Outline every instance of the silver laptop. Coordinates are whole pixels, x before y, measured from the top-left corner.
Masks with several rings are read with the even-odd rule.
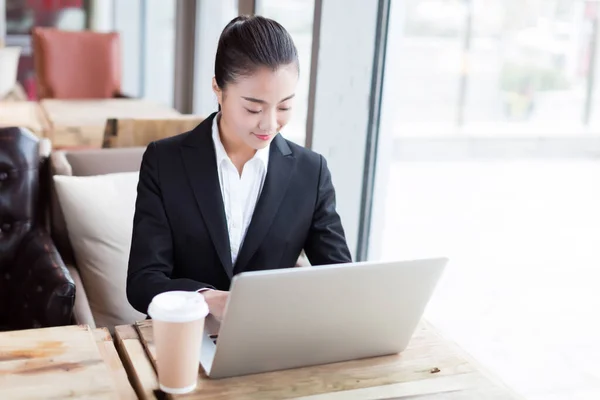
[[[233,278],[225,317],[220,325],[218,336],[214,334],[214,327],[206,327],[201,353],[201,365],[210,378],[222,378],[400,353],[405,349],[411,338],[448,260],[443,258],[410,261],[382,262],[365,262],[241,273]]]

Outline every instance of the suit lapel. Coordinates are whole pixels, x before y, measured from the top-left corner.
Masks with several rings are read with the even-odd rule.
[[[202,214],[204,221],[221,262],[230,278],[233,276],[233,270],[227,226],[216,161],[216,157],[212,137],[212,121],[216,114],[212,114],[190,133],[184,142],[181,148],[188,179],[193,190],[194,195]]]
[[[234,273],[242,271],[258,248],[268,231],[280,206],[286,192],[290,179],[295,167],[295,159],[288,144],[280,134],[275,137],[270,147],[269,162],[267,173],[261,194],[257,203],[234,268]]]

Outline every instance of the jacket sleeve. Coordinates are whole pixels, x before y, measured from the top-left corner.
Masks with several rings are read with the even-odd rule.
[[[304,248],[306,254],[309,260],[312,265],[322,265],[351,262],[351,257],[346,240],[340,217],[336,210],[335,190],[332,183],[330,171],[329,170],[326,161],[321,155],[320,160],[321,161],[317,199],[310,230]]]
[[[136,207],[134,215],[132,239],[127,278],[127,294],[130,304],[140,312],[147,313],[148,307],[154,296],[163,292],[179,290],[186,291],[197,291],[204,288],[213,288],[209,285],[189,279],[171,279],[173,268],[173,248],[171,230],[163,204],[158,165],[159,161],[156,145],[153,141],[148,147],[143,155],[137,191]]]

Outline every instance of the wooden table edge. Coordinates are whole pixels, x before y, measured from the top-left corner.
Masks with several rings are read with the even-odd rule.
[[[52,131],[51,127],[51,123],[48,115],[40,103],[36,101],[36,112],[38,116],[41,126],[42,130],[41,135],[42,137],[50,139],[52,141],[51,135]]]
[[[106,364],[110,374],[112,377],[120,399],[139,399],[129,379],[129,374],[126,370],[123,364],[112,337],[108,329],[106,328],[97,328],[92,330],[93,335],[100,353]]]
[[[130,381],[139,399],[156,399],[155,393],[158,388],[158,381],[156,372],[148,356],[137,331],[134,325],[122,325],[115,328],[116,349],[124,365]],[[138,357],[135,361],[135,367],[132,357],[133,354],[143,354],[143,357]]]
[[[157,377],[155,368],[150,359],[148,351],[141,338],[141,334],[136,324],[131,325],[125,325],[116,327],[115,331],[118,343],[117,348],[126,366],[126,370],[136,381],[137,388],[136,392],[141,399],[156,399],[154,392],[158,387]],[[516,400],[524,398],[497,376],[479,362],[469,353],[455,342],[442,333],[434,324],[424,318],[421,323],[453,349],[456,354],[475,367],[477,371],[480,375]],[[148,379],[151,384],[144,386],[140,379],[139,372],[133,367],[133,363],[128,352],[123,345],[128,343],[133,345],[144,352],[143,360],[136,360],[136,364],[139,369],[139,362],[145,362],[143,368],[152,371],[152,380]],[[352,392],[359,392],[363,389],[354,389],[334,393],[338,396],[345,394],[352,395]],[[327,395],[326,393],[321,395],[305,396],[307,398],[320,398]]]
[[[1,127],[10,127],[14,126],[28,129],[36,136],[39,138],[46,138],[49,131],[49,121],[46,114],[41,106],[39,102],[30,100],[20,101],[5,101],[0,99],[0,107],[1,107],[8,103],[8,107],[15,106],[20,108],[21,106],[26,111],[26,115],[33,118],[33,120],[29,120],[29,118],[21,120],[17,123],[13,123],[9,119],[10,124],[4,123],[0,124]],[[23,110],[19,109],[17,110],[21,111]]]
[[[35,117],[38,123],[39,123],[39,127],[40,131],[35,133],[41,138],[47,138],[50,131],[50,123],[47,115],[39,102],[29,101],[31,103],[34,110]]]
[[[453,347],[456,352],[468,362],[474,365],[483,376],[503,389],[508,393],[513,396],[515,400],[525,400],[525,397],[516,392],[513,388],[497,375],[492,372],[485,366],[477,360],[465,349],[457,344],[458,343],[444,334],[442,332],[437,326],[428,320],[423,319],[423,323],[430,327],[432,331],[449,345]]]

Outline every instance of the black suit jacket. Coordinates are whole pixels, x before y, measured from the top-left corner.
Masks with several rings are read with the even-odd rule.
[[[318,154],[286,140],[278,134],[270,145],[269,162],[264,185],[236,262],[232,264],[229,240],[212,136],[213,114],[192,131],[151,143],[144,153],[140,172],[127,280],[127,294],[130,304],[139,311],[145,313],[153,297],[162,292],[174,290],[194,291],[203,288],[229,290],[232,277],[239,272],[294,267],[303,248],[312,265],[317,265],[350,262],[351,258],[340,219],[335,208],[335,193],[325,159]]]

